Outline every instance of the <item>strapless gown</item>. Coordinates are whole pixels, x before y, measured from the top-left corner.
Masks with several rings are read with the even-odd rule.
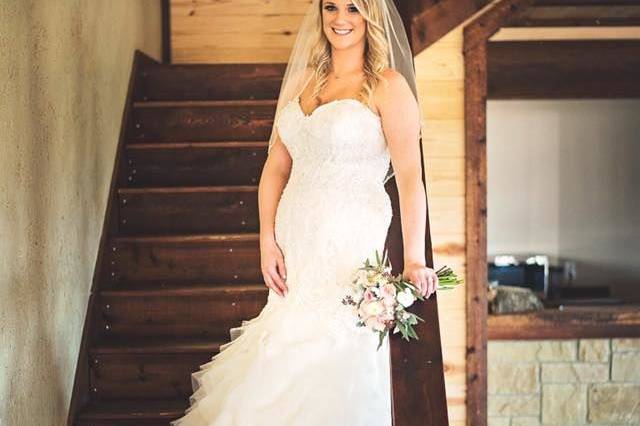
[[[387,337],[377,351],[378,335],[365,327],[357,327],[355,315],[341,300],[356,271],[367,257],[375,263],[375,249],[382,253],[392,216],[391,203],[383,184],[390,157],[379,116],[357,99],[339,99],[319,106],[309,115],[305,115],[297,98],[284,106],[275,124],[283,143],[292,157],[291,173],[278,204],[275,220],[275,238],[284,255],[289,293],[283,297],[269,289],[267,303],[259,314],[230,330],[231,341],[223,345],[215,356],[191,376],[193,392],[186,415],[170,424],[177,426],[388,426],[392,425],[389,345]]]

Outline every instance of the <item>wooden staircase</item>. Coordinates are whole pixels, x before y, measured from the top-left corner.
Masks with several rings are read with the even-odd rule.
[[[136,51],[99,259],[97,265],[77,375],[70,425],[164,425],[182,415],[192,391],[191,374],[218,352],[220,344],[229,341],[229,329],[258,314],[266,302],[267,290],[261,275],[258,228],[257,185],[267,153],[267,145],[284,68],[283,64],[165,66]]]
[[[258,314],[266,302],[267,291],[260,269],[257,196],[258,181],[264,163],[279,91],[286,64],[164,65],[136,51],[124,113],[107,208],[80,351],[68,421],[68,426],[135,426],[164,425],[183,414],[191,394],[191,374],[210,359],[229,338],[229,329]],[[448,424],[437,307],[437,294],[414,309],[429,325],[418,330],[422,344],[406,343],[394,335],[391,340],[394,426]],[[484,0],[409,0],[396,3],[404,20],[415,55],[488,2]],[[386,184],[394,211],[386,246],[396,275],[403,263],[399,202],[394,178]],[[433,267],[428,215],[425,245],[428,266]]]

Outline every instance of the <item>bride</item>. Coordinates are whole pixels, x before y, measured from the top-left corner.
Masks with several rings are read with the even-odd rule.
[[[221,346],[219,353],[192,375],[193,394],[185,416],[171,423],[176,426],[328,426],[391,426],[391,390],[388,337],[377,351],[378,335],[366,327],[357,327],[353,312],[340,302],[356,271],[367,258],[375,260],[375,249],[382,253],[392,215],[391,204],[383,183],[395,174],[400,201],[404,259],[403,274],[428,297],[437,289],[438,280],[434,270],[426,267],[424,254],[426,199],[421,177],[421,159],[419,146],[420,116],[411,53],[399,15],[392,0],[313,0],[303,19],[281,87],[267,159],[263,169],[258,192],[260,228],[261,269],[269,291],[266,305],[259,315],[230,330],[231,341]],[[387,175],[390,161],[395,173]]]

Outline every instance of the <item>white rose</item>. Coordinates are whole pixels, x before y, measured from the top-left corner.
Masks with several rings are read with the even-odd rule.
[[[366,304],[364,308],[365,313],[370,316],[375,316],[380,314],[384,311],[384,307],[381,303],[377,301],[373,301]]]
[[[416,299],[410,289],[404,289],[403,291],[398,293],[397,298],[398,302],[403,306],[406,308],[412,305]]]

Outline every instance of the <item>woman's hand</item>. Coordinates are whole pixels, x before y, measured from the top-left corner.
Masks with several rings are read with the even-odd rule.
[[[261,255],[261,269],[264,279],[266,285],[277,293],[283,297],[288,293],[288,288],[285,282],[286,278],[286,271],[284,263],[284,257],[274,238],[264,242],[262,240],[260,245]]]
[[[431,294],[435,292],[438,286],[439,282],[436,272],[432,269],[425,266],[425,264],[414,262],[405,265],[402,275],[405,280],[409,281],[417,287],[424,298],[425,294],[427,299]]]

